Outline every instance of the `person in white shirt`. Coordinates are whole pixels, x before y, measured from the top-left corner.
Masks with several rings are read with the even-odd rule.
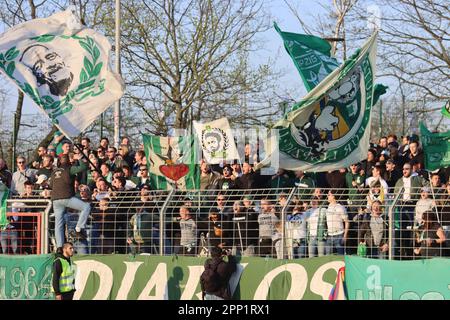
[[[330,190],[328,193],[328,199],[329,205],[327,209],[326,215],[327,229],[327,238],[326,253],[327,255],[332,254],[335,248],[338,255],[344,255],[345,249],[345,243],[347,239],[348,232],[349,226],[349,222],[347,214],[345,207],[338,203],[337,202],[334,191]]]

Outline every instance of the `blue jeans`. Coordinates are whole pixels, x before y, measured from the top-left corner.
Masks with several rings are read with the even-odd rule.
[[[299,245],[293,247],[293,255],[294,259],[299,258],[305,258],[306,256],[306,252],[307,248],[306,239],[294,239],[293,241]]]
[[[68,208],[80,211],[78,221],[76,227],[81,229],[85,229],[87,221],[90,211],[90,207],[89,203],[84,202],[79,199],[75,197],[71,197],[73,198],[54,200],[53,203],[53,208],[55,216],[55,233],[56,243],[57,247],[62,247],[64,240],[64,227],[65,221],[64,216],[67,208]]]
[[[206,293],[205,292],[204,300],[224,300],[224,299],[218,296]]]
[[[316,250],[319,257],[324,256],[326,243],[325,241],[317,241],[319,240],[315,237],[311,237],[308,244],[309,257],[311,258],[316,256]]]
[[[2,250],[3,254],[8,254],[8,239],[10,240],[11,248],[13,254],[17,254],[18,240],[18,232],[14,229],[7,229],[5,230],[0,232],[0,238]]]
[[[329,255],[333,253],[334,249],[335,248],[336,248],[337,254],[340,255],[344,255],[343,236],[343,234],[339,235],[332,236],[328,235],[326,243],[326,254]]]

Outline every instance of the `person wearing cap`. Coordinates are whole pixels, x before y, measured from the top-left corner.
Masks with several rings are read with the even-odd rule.
[[[210,209],[208,217],[208,231],[206,236],[209,242],[210,247],[218,247],[225,249],[231,245],[231,233],[230,235],[231,227],[229,221],[225,219],[218,209],[214,207]]]
[[[236,188],[236,181],[235,183],[236,178],[232,173],[232,169],[231,165],[227,164],[223,167],[223,174],[221,178],[217,181],[217,188],[221,190],[237,189]]]
[[[56,131],[54,135],[53,140],[48,150],[55,150],[55,155],[53,156],[56,156],[62,153],[62,144],[65,140],[65,137],[61,131]],[[52,148],[50,148],[51,145]]]
[[[229,282],[232,275],[237,270],[237,261],[230,251],[230,250],[225,251],[217,247],[213,247],[211,250],[211,258],[206,260],[204,265],[205,269],[200,278],[200,281],[202,293],[202,300],[227,300],[232,298],[232,294]],[[228,261],[223,261],[223,256],[227,256]]]
[[[36,183],[37,187],[41,190],[48,189],[49,187],[48,181],[48,177],[46,175],[42,174],[40,175],[39,175],[37,180]]]

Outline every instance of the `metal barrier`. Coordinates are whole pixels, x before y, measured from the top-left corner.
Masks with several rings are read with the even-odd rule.
[[[7,201],[7,216],[9,223],[0,233],[1,250],[3,254],[36,254],[47,253],[47,248],[46,239],[48,238],[47,217],[51,207],[51,201],[43,199],[33,198],[25,199],[11,199]]]
[[[91,254],[125,253],[140,254],[207,256],[212,246],[219,246],[239,255],[294,259],[332,254],[357,254],[370,257],[396,259],[412,259],[435,256],[449,256],[450,188],[406,195],[403,188],[397,194],[380,192],[381,188],[351,189],[296,188],[237,190],[149,191],[105,192],[91,201],[91,212],[85,238],[81,238],[73,231],[78,219],[78,213],[68,211],[66,217],[66,239],[72,240],[78,253]],[[53,216],[46,218],[49,210],[44,210],[42,225],[42,253],[55,250]],[[424,224],[424,212],[430,223]]]

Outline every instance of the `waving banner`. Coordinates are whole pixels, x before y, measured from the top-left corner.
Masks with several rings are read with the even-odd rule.
[[[331,56],[331,46],[327,40],[311,35],[299,34],[281,31],[276,23],[273,24],[276,30],[282,38],[286,50],[291,57],[304,82],[306,88],[309,92],[324,79],[334,70],[339,67],[339,64],[335,58]]]
[[[428,130],[425,125],[421,121],[420,125],[420,129],[421,139],[423,146],[425,158],[425,169],[432,171],[444,167],[450,166],[450,131],[438,133],[433,133]]]
[[[36,103],[40,108],[65,135],[74,137],[78,135],[112,104],[122,96],[124,91],[124,86],[120,76],[112,72],[108,66],[110,45],[106,37],[81,25],[78,19],[70,9],[63,12],[57,13],[47,18],[32,20],[16,26],[0,35],[0,70],[19,87],[21,91]]]
[[[369,146],[371,111],[374,86],[376,50],[376,33],[353,56],[321,82],[299,103],[295,105],[275,127],[279,129],[279,161],[280,167],[290,170],[303,170],[326,171],[339,169],[360,161],[366,157]]]
[[[204,157],[207,163],[212,164],[217,164],[223,161],[230,161],[235,159],[239,159],[239,156],[231,129],[227,118],[222,118],[208,123],[202,123],[195,121],[193,123],[196,133],[201,145]]]
[[[334,70],[339,67],[339,63],[336,58],[332,56],[330,43],[326,40],[316,36],[281,31],[276,23],[273,25],[283,40],[286,51],[288,52],[302,78],[304,84],[308,92],[313,89]],[[386,93],[388,86],[381,84],[375,84],[372,105],[375,105],[381,96]]]
[[[200,187],[200,175],[196,152],[195,140],[192,135],[187,136],[171,137],[152,136],[143,134],[144,147],[147,158],[150,176],[150,182],[152,189],[163,190],[167,190],[176,189],[180,190],[197,189]]]

